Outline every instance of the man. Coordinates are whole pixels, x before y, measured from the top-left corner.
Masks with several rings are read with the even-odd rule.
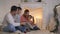
[[[15,19],[14,18],[15,15],[17,14],[18,10],[16,6],[12,6],[11,9],[11,11],[5,15],[3,22],[3,31],[8,32],[15,32],[17,30],[21,30],[20,25],[20,23],[17,23]],[[15,27],[20,26],[17,28]]]

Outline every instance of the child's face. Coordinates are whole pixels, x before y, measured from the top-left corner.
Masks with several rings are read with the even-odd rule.
[[[29,20],[32,21],[33,21],[31,16],[30,18],[29,16]]]

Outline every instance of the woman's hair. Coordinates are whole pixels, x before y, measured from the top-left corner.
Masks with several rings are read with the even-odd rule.
[[[30,11],[27,9],[24,11],[24,15],[25,14]]]
[[[17,7],[18,10],[22,10],[22,8],[21,7]]]

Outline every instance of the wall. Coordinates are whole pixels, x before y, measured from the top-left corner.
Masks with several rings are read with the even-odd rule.
[[[2,22],[3,18],[6,13],[10,11],[10,7],[13,5],[17,5],[18,6],[20,2],[20,0],[16,1],[18,0],[0,0],[0,22]]]

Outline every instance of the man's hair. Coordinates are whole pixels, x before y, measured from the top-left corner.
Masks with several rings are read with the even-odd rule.
[[[17,7],[18,10],[22,10],[22,8],[21,7]]]
[[[26,13],[30,11],[27,9],[23,12]]]
[[[11,12],[16,11],[17,11],[17,6],[12,6],[11,8]]]

